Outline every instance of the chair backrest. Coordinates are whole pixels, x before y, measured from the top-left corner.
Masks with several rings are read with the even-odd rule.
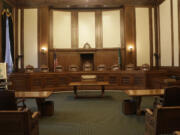
[[[0,91],[0,110],[17,110],[17,105],[16,101],[17,101],[15,97],[15,93],[12,91],[2,90],[4,91]]]
[[[35,128],[38,128],[38,121],[35,123],[32,122],[32,118],[30,110],[26,109],[25,110],[19,111],[0,111],[0,135],[38,135],[38,131],[34,131]]]
[[[78,71],[79,69],[78,65],[75,65],[73,64],[69,66],[69,71],[74,72]]]
[[[176,86],[172,86],[172,87],[165,88],[164,98],[163,102],[163,106],[180,106],[180,87]]]
[[[155,120],[156,126],[156,133],[159,134],[166,134],[174,132],[172,131],[180,130],[180,123],[179,125],[180,119],[180,107],[178,106],[165,107],[161,106],[163,107],[157,107],[155,111],[155,115],[154,115],[156,122]]]
[[[85,62],[83,66],[83,71],[92,71],[92,64],[89,62]]]
[[[63,72],[63,66],[61,65],[57,65],[55,69],[56,72]]]
[[[34,67],[31,65],[27,65],[25,68],[25,72],[28,73],[30,73],[34,72]]]
[[[111,70],[114,71],[119,71],[120,69],[119,65],[117,64],[115,64],[111,66]]]
[[[49,72],[49,69],[47,65],[41,65],[40,67],[40,71],[43,72]]]
[[[97,71],[106,71],[106,66],[107,65],[101,64],[97,66]]]

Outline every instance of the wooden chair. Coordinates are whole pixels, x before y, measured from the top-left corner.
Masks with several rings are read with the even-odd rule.
[[[180,123],[179,125],[180,119],[180,106],[162,107],[164,106],[157,105],[157,106],[154,110],[154,112],[153,113],[150,109],[146,109],[145,120],[145,135],[154,135],[167,134],[171,134],[173,131],[180,130]]]
[[[26,109],[22,110],[18,110],[10,111],[6,110],[0,111],[0,135],[39,135],[39,131],[38,116],[38,112],[34,112],[33,115],[30,110]]]
[[[126,66],[125,70],[128,71],[136,70],[135,69],[135,65],[133,64],[130,64],[126,65]]]
[[[0,91],[0,110],[17,110],[18,108],[17,104],[22,102],[23,105],[22,106],[18,106],[21,107],[25,108],[26,106],[24,102],[24,100],[19,100],[17,101],[16,97],[15,99],[15,92],[13,91],[3,90],[5,91]]]

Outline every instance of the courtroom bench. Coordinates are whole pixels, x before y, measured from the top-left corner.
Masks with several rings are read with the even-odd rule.
[[[11,89],[15,90],[26,91],[32,91],[51,90],[55,91],[68,90],[73,90],[71,89],[73,88],[68,85],[70,82],[80,82],[81,80],[81,76],[84,75],[96,75],[97,77],[97,81],[107,81],[111,84],[105,88],[108,90],[113,90],[134,89],[145,89],[146,87],[146,77],[147,72],[138,70],[136,71],[104,71],[99,72],[95,71],[89,72],[50,72],[44,73],[40,72],[26,73],[12,73],[9,77],[9,81],[13,82],[12,83]],[[83,87],[79,89],[100,89],[97,87]]]

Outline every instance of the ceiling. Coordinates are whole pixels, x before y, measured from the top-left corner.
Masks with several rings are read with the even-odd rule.
[[[9,0],[16,4],[19,7],[34,7],[45,6],[49,6],[53,8],[111,8],[120,7],[124,5],[131,5],[144,6],[148,6],[153,5],[158,1],[164,1],[162,0]]]

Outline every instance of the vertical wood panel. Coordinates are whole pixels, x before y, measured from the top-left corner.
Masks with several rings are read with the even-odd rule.
[[[78,42],[79,44],[78,38],[79,40],[78,33],[78,11],[72,11],[71,16],[71,47],[74,48],[78,48]]]
[[[172,53],[172,66],[174,66],[174,25],[173,21],[174,23],[173,18],[173,2],[174,1],[170,0],[170,5],[171,19],[171,39],[172,51],[171,49]]]
[[[124,25],[125,18],[124,20],[125,14],[124,16],[125,11],[124,13],[124,8],[121,8],[120,11],[120,34],[121,38],[120,36],[121,42],[121,46],[122,50],[121,48],[122,63],[122,69],[125,69],[125,58],[126,52],[124,51],[125,49],[125,32],[124,34],[125,30],[125,25],[124,27],[125,23]]]
[[[102,48],[103,47],[102,42],[103,38],[102,40],[103,36],[102,38],[102,12],[103,11],[99,10],[95,12],[95,35],[96,39],[95,40],[96,44],[96,48]]]
[[[15,55],[14,60],[14,66],[15,64],[14,68],[15,68],[17,72],[18,68],[18,60],[17,62],[18,58],[18,9],[16,8],[14,8],[14,20],[15,18],[14,23],[14,37],[15,41],[14,44],[15,42],[14,46],[15,44],[14,50],[15,48],[14,57]]]
[[[153,67],[153,25],[152,12],[152,8],[149,8],[149,31],[150,35],[149,33],[150,45],[150,66]]]
[[[39,66],[44,65],[48,65],[48,56],[49,40],[49,25],[50,27],[49,23],[50,25],[49,21],[50,17],[49,19],[49,8],[47,7],[41,7],[40,9],[39,7],[38,26],[38,38],[39,36],[38,40],[39,38],[38,53],[39,59],[38,64]],[[47,50],[46,54],[42,54],[41,52],[41,48],[46,46]]]
[[[125,22],[124,20],[125,26],[125,36],[126,52],[126,61],[125,59],[126,63],[124,64],[127,64],[132,63],[136,65],[136,39],[135,41],[136,37],[135,24],[135,8],[133,7],[125,7]],[[131,45],[133,46],[133,50],[132,55],[130,52],[129,54],[128,46]]]
[[[180,0],[178,0],[178,31],[179,37],[178,35],[179,41],[179,67],[180,65]]]
[[[0,62],[2,62],[2,31],[0,29]],[[0,28],[2,25],[2,15],[0,14]],[[2,1],[0,1],[0,12],[1,14],[2,8]]]
[[[24,9],[21,9],[21,33],[20,31],[21,35],[21,39],[20,37],[21,41],[21,43],[20,46],[21,44],[20,48],[21,52],[20,50],[22,56],[23,56],[21,60],[21,69],[24,68]]]
[[[53,10],[50,10],[50,34],[49,39],[50,37],[49,42],[49,49],[53,49]]]

